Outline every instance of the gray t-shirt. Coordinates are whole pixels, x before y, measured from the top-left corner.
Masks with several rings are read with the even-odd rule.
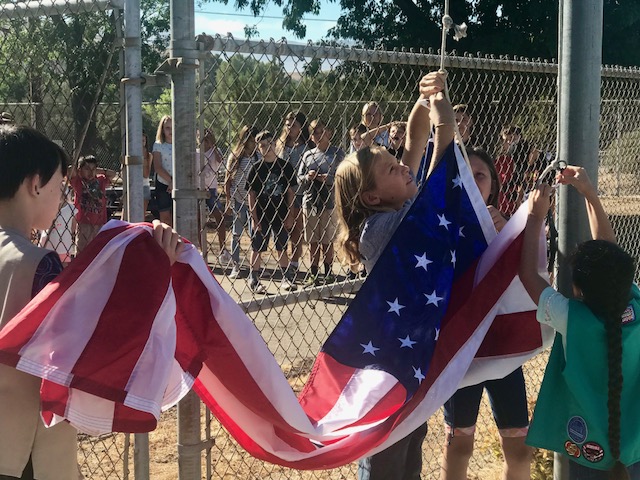
[[[413,203],[415,197],[405,202],[401,209],[397,211],[383,212],[377,213],[369,217],[365,222],[360,238],[359,251],[363,257],[362,262],[368,272],[370,272],[401,222]]]

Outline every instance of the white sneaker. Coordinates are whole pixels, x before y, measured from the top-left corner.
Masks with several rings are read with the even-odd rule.
[[[280,289],[286,291],[291,291],[296,289],[296,287],[292,281],[288,278],[285,276],[281,279]]]
[[[256,278],[251,277],[248,282],[250,288],[253,293],[261,294],[265,294],[266,293],[266,289],[262,283]]]
[[[227,249],[223,249],[220,254],[219,256],[219,260],[220,264],[224,267],[228,266],[232,261],[232,259],[231,255],[228,251]]]
[[[231,273],[229,274],[229,278],[232,279],[237,279],[240,274],[240,269],[238,265],[234,263]]]

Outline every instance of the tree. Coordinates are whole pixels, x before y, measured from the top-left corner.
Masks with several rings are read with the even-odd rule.
[[[558,0],[452,0],[449,13],[456,23],[467,22],[469,35],[458,44],[449,43],[449,49],[500,55],[509,55],[549,59],[557,57]],[[439,48],[441,31],[440,27],[444,0],[328,0],[335,3],[339,2],[343,12],[336,26],[327,32],[328,37],[344,40],[353,40],[360,46],[371,48],[376,47]],[[604,18],[603,63],[608,64],[640,66],[640,52],[636,47],[640,42],[640,3],[635,0],[604,0]],[[321,0],[271,0],[281,8],[284,16],[283,27],[300,38],[306,36],[303,15],[318,15]],[[238,8],[249,7],[254,15],[259,15],[269,2],[265,0],[235,0]],[[229,0],[207,0],[226,4]]]

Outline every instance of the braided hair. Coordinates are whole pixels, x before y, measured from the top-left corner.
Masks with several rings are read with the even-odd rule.
[[[608,364],[608,437],[612,456],[616,462],[609,474],[610,479],[622,480],[630,478],[626,469],[620,461],[620,418],[621,414],[620,403],[623,383],[622,366],[622,326],[621,317],[629,303],[631,287],[635,271],[633,258],[616,244],[602,240],[591,240],[579,245],[572,258],[573,284],[582,291],[584,304],[597,316],[604,320],[607,340]]]

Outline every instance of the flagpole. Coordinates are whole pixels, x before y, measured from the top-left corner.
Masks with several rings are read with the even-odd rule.
[[[603,0],[559,0],[559,30],[558,121],[558,159],[585,168],[596,186],[597,184],[599,140],[600,94],[602,51]],[[590,238],[587,218],[582,197],[572,188],[564,187],[559,189],[557,206],[558,232],[558,269],[556,277],[556,284],[559,291],[566,296],[572,297],[572,281],[567,259],[577,244]],[[554,480],[568,480],[568,461],[566,455],[554,454]]]

